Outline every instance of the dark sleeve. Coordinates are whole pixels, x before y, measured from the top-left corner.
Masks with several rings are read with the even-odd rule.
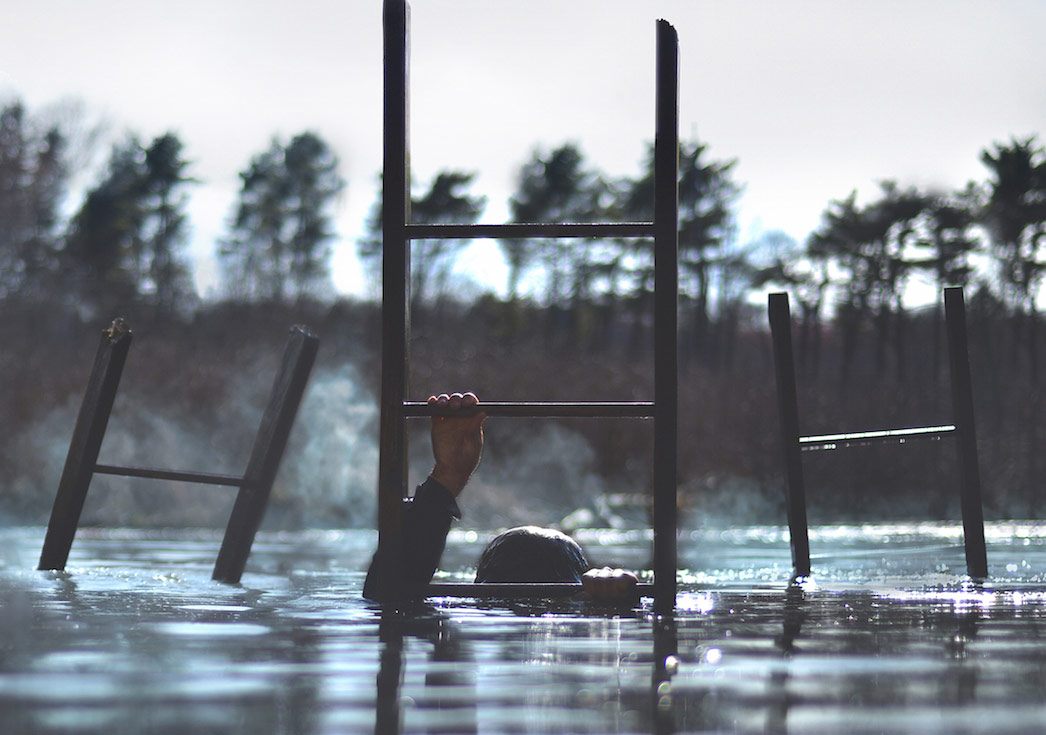
[[[413,498],[405,498],[402,508],[401,527],[401,582],[407,584],[424,584],[430,581],[440,561],[452,520],[462,516],[451,492],[431,478],[418,487]],[[364,586],[363,596],[368,599],[379,601],[387,598],[392,575],[397,572],[389,568],[390,562],[379,547],[372,560]]]

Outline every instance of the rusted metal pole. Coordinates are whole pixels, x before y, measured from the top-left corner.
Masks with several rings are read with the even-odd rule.
[[[383,576],[397,586],[400,579],[401,505],[407,490],[407,441],[403,402],[408,393],[408,370],[410,331],[410,257],[406,228],[410,216],[409,132],[409,5],[403,0],[384,0],[384,136],[382,205],[382,366],[378,492],[378,546],[376,559],[384,566]]]
[[[78,524],[117,391],[128,351],[132,341],[132,335],[123,319],[116,319],[103,333],[74,429],[66,461],[55,498],[38,567],[42,570],[64,570]]]
[[[973,578],[982,579],[988,577],[988,572],[975,422],[969,361],[964,295],[961,287],[945,288],[944,293],[954,416],[961,490],[961,505],[968,573]]]
[[[656,98],[654,172],[655,186],[654,200],[655,318],[654,393],[655,413],[653,471],[653,523],[654,527],[653,562],[655,593],[654,609],[657,614],[669,614],[675,609],[677,565],[677,477],[678,387],[677,306],[678,280],[678,169],[679,147],[678,122],[678,38],[675,29],[665,20],[657,22]]]
[[[212,576],[214,580],[234,584],[240,582],[254,538],[263,518],[271,491],[318,349],[318,338],[303,327],[297,326],[292,329],[281,367],[274,381],[273,388],[256,437],[243,479],[227,527]]]
[[[780,437],[786,474],[786,508],[790,539],[794,576],[808,576],[811,572],[811,568],[805,492],[801,455],[796,382],[792,343],[789,301],[787,293],[774,293],[769,295],[768,309],[772,340],[779,414]]]

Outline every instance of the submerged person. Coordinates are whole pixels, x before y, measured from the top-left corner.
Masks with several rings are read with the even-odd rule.
[[[462,517],[457,501],[479,463],[482,454],[484,413],[470,409],[480,403],[474,393],[429,396],[428,403],[450,408],[450,415],[432,417],[430,428],[434,465],[427,479],[417,488],[413,497],[404,499],[401,518],[400,583],[408,585],[427,585],[438,566],[452,521]],[[581,547],[567,535],[555,530],[533,526],[522,526],[501,533],[490,542],[480,557],[475,582],[480,583],[530,583],[563,582],[581,583],[584,595],[589,599],[621,601],[635,598],[637,578],[628,571],[606,567],[592,570]],[[372,561],[364,587],[364,597],[378,601],[388,598],[394,586],[388,561],[379,549]]]

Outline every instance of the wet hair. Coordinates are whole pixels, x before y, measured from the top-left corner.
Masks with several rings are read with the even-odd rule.
[[[582,576],[590,567],[582,549],[572,538],[556,530],[532,526],[522,526],[502,532],[490,542],[481,554],[475,579],[476,583],[535,583],[580,582]]]

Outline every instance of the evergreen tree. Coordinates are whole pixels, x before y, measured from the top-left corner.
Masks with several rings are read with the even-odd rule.
[[[805,250],[794,239],[784,232],[775,230],[764,233],[756,243],[754,250],[760,260],[752,280],[753,287],[773,286],[786,289],[790,294],[800,325],[797,349],[797,360],[805,374],[815,374],[819,368],[823,315],[827,291],[831,282],[828,270],[828,260],[824,254],[808,244]]]
[[[603,176],[586,165],[583,154],[575,144],[567,143],[546,154],[537,149],[520,170],[516,192],[509,201],[512,222],[535,223],[596,222],[608,219],[611,191]],[[591,240],[542,238],[531,240],[503,240],[500,245],[509,267],[508,289],[510,298],[516,298],[522,276],[537,263],[542,268],[546,303],[562,307],[569,302],[577,303],[592,298],[593,284],[599,272],[614,260],[612,245]]]
[[[163,310],[172,310],[194,291],[189,267],[180,253],[187,236],[187,220],[184,210],[188,200],[182,189],[194,180],[185,175],[188,163],[182,156],[182,143],[174,134],[168,133],[155,139],[146,151],[143,186],[144,206],[147,216],[145,224],[145,248],[148,254],[148,280],[156,304]]]
[[[948,286],[967,286],[973,278],[974,270],[970,262],[970,256],[979,248],[981,243],[972,230],[976,223],[977,209],[977,188],[971,183],[965,190],[949,195],[932,198],[929,202],[926,212],[928,219],[928,236],[925,241],[929,256],[915,262],[917,266],[928,272],[940,290]]]
[[[902,190],[893,182],[883,182],[879,199],[865,206],[857,205],[855,190],[848,198],[831,202],[823,216],[821,225],[810,238],[808,249],[830,259],[838,276],[835,280],[840,294],[837,317],[842,329],[844,347],[842,369],[845,378],[856,347],[857,333],[862,322],[869,320],[876,326],[878,367],[885,365],[886,349],[891,334],[900,369],[904,362],[900,353],[901,335],[904,319],[904,299],[910,276],[919,265],[918,252],[927,246],[929,239],[924,215],[931,206],[932,199],[912,188]]]
[[[339,160],[323,139],[314,133],[306,132],[294,137],[286,146],[274,138],[268,150],[254,157],[241,175],[241,188],[228,235],[220,245],[219,256],[222,264],[226,292],[233,297],[254,300],[284,300],[320,291],[329,285],[331,251],[329,244],[334,236],[330,208],[345,184],[337,171]]]
[[[730,248],[734,237],[735,225],[733,208],[742,190],[731,178],[735,161],[706,161],[707,146],[697,140],[680,142],[679,169],[679,285],[683,313],[689,311],[692,324],[684,328],[698,350],[704,352],[708,344],[712,292],[717,270],[734,268],[738,265]],[[643,174],[639,179],[627,183],[623,195],[623,210],[629,219],[652,219],[654,202],[654,147],[650,144]],[[653,256],[648,243],[635,243],[635,277],[641,292],[649,291],[653,282]]]
[[[1031,313],[1036,312],[1036,297],[1041,286],[1046,267],[1040,248],[1046,236],[1046,153],[1033,136],[1024,140],[1013,140],[1007,145],[995,143],[994,150],[982,151],[981,160],[990,172],[986,201],[983,207],[981,219],[989,234],[997,264],[1003,300],[1014,312]]]
[[[449,170],[439,172],[432,181],[428,191],[419,198],[411,197],[411,222],[421,224],[471,224],[476,222],[484,209],[486,201],[483,196],[472,196],[467,193],[475,178],[476,173]],[[413,305],[433,301],[446,293],[454,265],[461,252],[471,241],[464,239],[424,239],[412,241],[410,246],[411,262],[411,300]],[[367,220],[367,235],[357,243],[358,256],[378,284],[380,281],[382,242],[382,203],[379,189],[379,195]]]
[[[427,193],[417,200],[412,198],[411,216],[412,222],[428,224],[474,224],[483,212],[486,201],[482,196],[469,196],[466,192],[473,182],[476,174],[457,171],[445,171],[437,174]],[[437,298],[446,292],[454,262],[470,241],[459,239],[426,239],[412,241],[411,249],[412,297],[416,301]]]
[[[29,116],[21,103],[14,102],[0,109],[0,299],[45,289],[43,279],[53,268],[59,233],[61,203],[65,195],[68,176],[68,165],[66,157],[66,137],[57,126],[44,126]]]
[[[73,217],[63,253],[63,267],[75,277],[81,289],[101,288],[122,298],[132,296],[145,271],[145,254],[143,242],[143,224],[146,216],[142,206],[144,170],[144,153],[137,138],[132,136],[112,147],[104,176],[98,184],[87,192],[79,209]]]
[[[148,148],[143,147],[136,136],[131,136],[113,146],[102,181],[88,191],[80,208],[73,218],[62,255],[63,266],[78,278],[80,287],[90,291],[99,287],[117,298],[145,297],[146,301],[166,310],[174,309],[193,294],[188,265],[180,251],[187,237],[187,221],[184,211],[187,201],[182,188],[193,181],[185,173],[188,164],[182,156],[182,143],[172,132],[155,138]]]

